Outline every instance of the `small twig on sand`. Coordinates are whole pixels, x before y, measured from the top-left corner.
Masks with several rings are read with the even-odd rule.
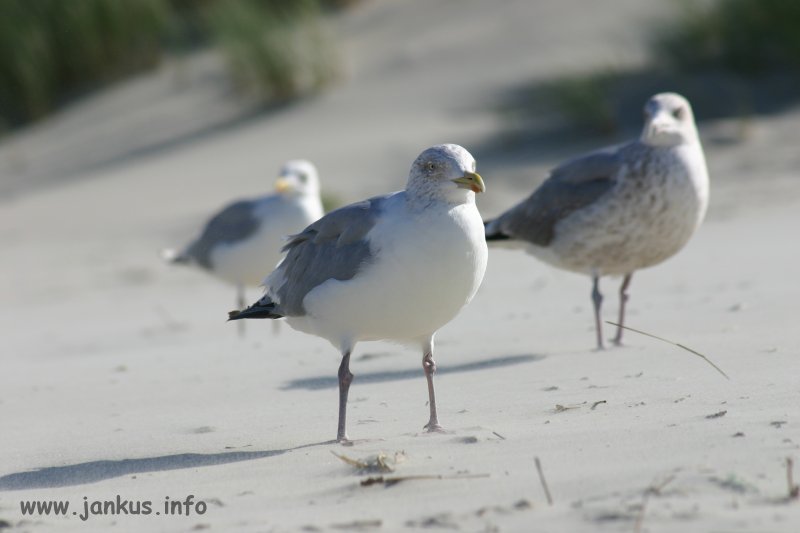
[[[704,355],[684,345],[658,336],[633,328],[615,323],[607,320],[606,323],[650,337],[673,345],[683,349],[703,359],[710,365],[727,379],[730,379],[728,375],[719,367]]]
[[[659,495],[662,489],[668,484],[673,481],[675,477],[674,475],[670,475],[658,484],[652,484],[644,490],[640,511],[634,525],[634,533],[641,533],[644,518],[648,502],[651,495]]]
[[[506,440],[506,438],[502,435],[495,431],[492,431],[493,434],[498,437],[502,440]]]
[[[330,528],[341,530],[353,530],[360,531],[375,528],[380,528],[383,523],[381,519],[366,519],[364,520],[358,520],[348,523],[337,523],[331,524]]]
[[[332,454],[344,462],[356,468],[364,473],[381,472],[394,472],[394,467],[406,457],[402,452],[396,452],[393,458],[388,456],[382,452],[371,458],[364,460],[354,459],[344,455],[331,451]]]
[[[535,457],[535,464],[541,484],[545,493],[547,499],[548,505],[553,506],[553,500],[551,495],[545,478],[543,472],[542,468],[541,463],[538,457]]]
[[[417,480],[444,480],[467,479],[488,478],[490,474],[464,474],[455,476],[435,475],[424,475],[396,476],[392,477],[382,476],[371,477],[364,479],[360,482],[361,486],[369,486],[379,484],[389,487],[404,481]]]
[[[795,484],[793,478],[793,472],[794,462],[791,457],[787,457],[786,462],[787,472],[788,494],[788,499],[792,500],[800,498],[800,484]]]
[[[366,462],[351,458],[341,454],[337,454],[336,452],[331,451],[332,454],[344,462],[350,465],[360,469],[367,469],[371,466]]]
[[[600,400],[602,401],[597,401],[593,403],[590,409],[593,410],[595,410],[598,405],[602,404],[606,404],[608,402],[605,400]]]
[[[580,404],[567,405],[567,406],[559,404],[556,404],[555,407],[554,412],[556,413],[560,413],[569,410],[573,409],[577,409],[586,404],[587,402],[586,403],[585,401]]]
[[[645,490],[642,501],[639,514],[637,516],[634,526],[634,533],[641,533],[642,527],[647,505],[649,500],[650,492]]]

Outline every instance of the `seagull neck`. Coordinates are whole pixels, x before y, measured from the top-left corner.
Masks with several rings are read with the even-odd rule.
[[[407,183],[405,191],[408,205],[413,209],[424,209],[436,204],[455,206],[475,201],[475,193],[469,190],[457,187],[452,182],[427,179],[422,179],[411,177]]]
[[[698,132],[694,127],[683,129],[682,131],[664,132],[659,133],[646,125],[640,137],[640,142],[653,148],[672,148],[683,145],[699,145],[700,141]]]
[[[454,191],[434,190],[417,191],[411,188],[406,190],[406,203],[410,210],[415,211],[421,211],[437,206],[445,206],[448,208],[464,204],[470,202],[469,195],[475,195],[470,191],[466,191],[462,189],[458,189]]]

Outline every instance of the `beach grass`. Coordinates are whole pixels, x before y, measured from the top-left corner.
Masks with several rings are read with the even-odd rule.
[[[290,2],[274,0],[76,0],[3,0],[0,4],[0,131],[39,119],[65,103],[112,82],[153,67],[167,54],[179,54],[201,47],[216,46],[222,51],[237,87],[262,101],[283,102],[317,91],[335,79],[338,71],[335,40],[322,22],[327,11],[349,7],[353,2],[329,0],[298,0]]]

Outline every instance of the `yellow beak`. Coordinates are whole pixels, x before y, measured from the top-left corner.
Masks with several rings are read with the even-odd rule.
[[[289,192],[292,188],[292,186],[288,179],[282,178],[278,178],[275,183],[275,188],[276,192],[281,193]]]
[[[451,180],[457,184],[459,188],[469,189],[476,193],[481,193],[486,191],[484,182],[481,176],[477,173],[466,171],[462,177]]]

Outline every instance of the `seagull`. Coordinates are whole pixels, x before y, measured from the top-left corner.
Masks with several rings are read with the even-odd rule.
[[[285,244],[287,237],[320,218],[324,214],[319,191],[318,171],[313,164],[305,160],[290,160],[284,164],[275,183],[275,193],[261,197],[239,200],[228,205],[209,219],[199,237],[193,241],[181,251],[166,250],[161,254],[169,263],[194,265],[237,287],[237,308],[245,307],[245,286],[260,286],[263,281],[263,273],[277,265],[281,258],[281,247]]]
[[[691,106],[685,98],[675,93],[660,93],[651,97],[644,106],[644,127],[639,139],[576,157],[552,170],[547,180],[527,198],[485,225],[486,238],[490,243],[523,248],[536,257],[556,267],[592,276],[592,296],[598,349],[602,349],[601,308],[603,297],[599,289],[599,277],[604,276],[622,276],[618,326],[613,344],[621,345],[629,285],[635,271],[661,263],[681,250],[702,222],[708,205],[709,189],[708,173]]]
[[[284,249],[287,253],[282,262],[265,280],[267,291],[261,299],[243,311],[231,311],[229,320],[249,318],[285,319],[294,329],[324,338],[340,350],[342,357],[338,372],[339,398],[337,442],[347,442],[346,409],[349,387],[354,377],[349,368],[351,354],[358,341],[389,340],[421,347],[423,368],[428,387],[430,416],[424,428],[431,432],[442,430],[437,415],[433,379],[436,368],[433,356],[435,332],[454,318],[476,293],[484,276],[488,255],[482,220],[475,202],[475,195],[486,190],[474,159],[466,149],[453,143],[432,146],[421,153],[412,164],[405,190],[355,203],[333,211],[292,237]]]

